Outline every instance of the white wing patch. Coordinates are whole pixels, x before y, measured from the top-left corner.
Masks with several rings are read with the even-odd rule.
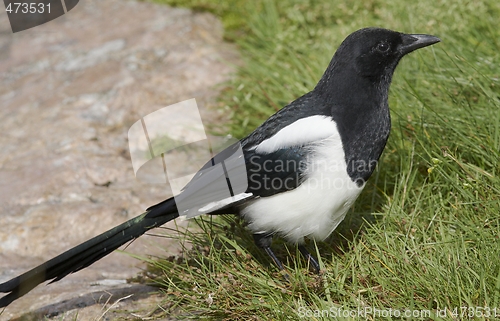
[[[200,213],[208,213],[219,209],[230,204],[250,197],[254,195],[251,193],[241,193],[219,201],[212,202],[206,205],[198,210]]]
[[[271,153],[282,148],[303,145],[307,143],[316,142],[324,139],[338,133],[336,123],[328,116],[315,115],[297,120],[279,131],[271,137],[265,140],[255,147],[256,152],[261,153]]]

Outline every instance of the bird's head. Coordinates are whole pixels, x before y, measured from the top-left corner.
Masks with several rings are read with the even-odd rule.
[[[344,82],[347,78],[352,79],[356,75],[369,81],[377,83],[381,80],[385,82],[388,87],[395,69],[398,63],[403,56],[417,49],[422,48],[436,43],[441,40],[435,36],[420,34],[407,34],[380,28],[364,28],[349,35],[342,43],[335,54],[330,64],[318,86],[326,85],[336,78],[334,83]]]
[[[436,43],[441,40],[433,35],[417,34],[406,34],[390,30],[379,28],[366,28],[357,31],[348,36],[339,48],[334,59],[339,59],[338,63],[343,63],[352,64],[358,74],[364,77],[375,78],[382,76],[392,75],[400,59],[405,55],[417,49],[422,48]]]

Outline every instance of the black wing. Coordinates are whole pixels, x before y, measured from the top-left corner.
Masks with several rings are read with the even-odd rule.
[[[245,153],[245,160],[248,182],[247,193],[251,193],[255,196],[266,197],[294,189],[300,185],[304,179],[306,168],[306,160],[308,157],[309,149],[305,146],[290,146],[292,147],[282,148],[270,153],[260,153],[253,151]]]

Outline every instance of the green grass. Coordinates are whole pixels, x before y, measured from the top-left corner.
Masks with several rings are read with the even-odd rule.
[[[166,295],[164,308],[167,314],[175,312],[178,317],[238,320],[264,320],[333,319],[332,314],[317,315],[315,311],[330,311],[340,307],[345,310],[369,307],[382,310],[432,310],[432,315],[414,320],[460,320],[468,318],[468,312],[489,312],[485,310],[465,310],[460,307],[484,307],[498,316],[470,318],[492,320],[500,318],[500,48],[500,3],[496,0],[470,1],[400,1],[378,0],[360,2],[346,0],[330,1],[257,0],[253,1],[163,0],[161,2],[210,11],[220,16],[227,30],[227,38],[238,45],[244,61],[234,78],[220,94],[220,102],[232,117],[229,125],[234,136],[242,137],[278,109],[313,88],[340,42],[351,32],[364,26],[380,26],[405,32],[428,33],[441,37],[442,43],[417,51],[402,60],[393,79],[390,96],[393,130],[379,167],[346,219],[328,241],[316,244],[324,267],[321,277],[310,273],[296,248],[278,241],[272,245],[292,276],[290,283],[284,282],[268,258],[255,247],[243,223],[230,218],[200,218],[195,222],[202,227],[184,231],[180,238],[193,247],[180,258],[152,262]],[[366,314],[368,320],[391,320],[383,315]],[[445,307],[452,310],[436,315],[436,311]]]

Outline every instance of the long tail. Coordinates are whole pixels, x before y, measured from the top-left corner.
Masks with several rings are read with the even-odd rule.
[[[18,276],[6,282],[0,284],[0,292],[9,293],[0,299],[0,307],[5,307],[15,300],[32,290],[36,286],[48,280],[55,282],[63,278],[67,275],[78,271],[85,268],[109,254],[122,245],[140,236],[150,229],[160,226],[174,219],[179,216],[174,199],[171,198],[150,208],[144,213],[89,240]]]

